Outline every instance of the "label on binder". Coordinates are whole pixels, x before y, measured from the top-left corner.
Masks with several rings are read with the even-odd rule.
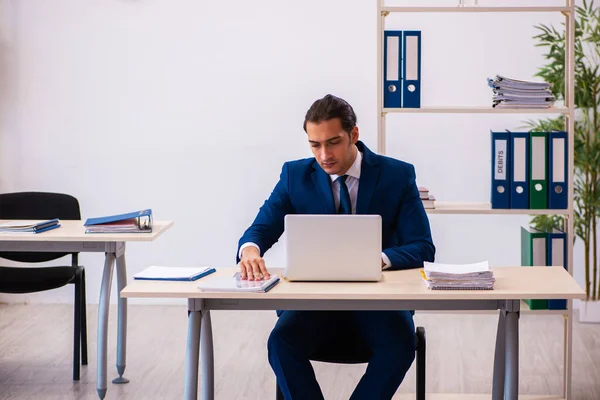
[[[494,179],[499,180],[506,180],[506,168],[507,140],[495,140],[495,150],[496,148],[495,157],[495,172]]]

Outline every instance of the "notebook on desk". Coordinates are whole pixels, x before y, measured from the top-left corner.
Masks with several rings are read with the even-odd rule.
[[[9,233],[33,233],[35,234],[44,232],[53,229],[55,229],[61,226],[58,218],[44,221],[14,221],[2,223],[0,225],[0,232]]]
[[[135,280],[148,280],[171,281],[194,281],[215,272],[215,268],[209,267],[175,267],[151,266],[133,276]]]
[[[128,213],[87,219],[83,226],[87,227],[85,233],[152,233],[152,209],[146,209]]]
[[[200,290],[208,292],[245,292],[266,293],[278,283],[280,279],[278,275],[272,275],[268,280],[252,281],[241,279],[241,275],[238,271],[234,276],[226,276],[214,277],[201,282],[197,286]]]

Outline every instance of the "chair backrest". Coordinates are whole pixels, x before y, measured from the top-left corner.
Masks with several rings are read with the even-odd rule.
[[[12,193],[0,194],[0,219],[26,219],[43,220],[57,218],[64,220],[77,220],[81,219],[79,203],[75,197],[66,194],[42,192],[18,192]],[[49,261],[62,257],[71,253],[64,253],[20,252],[0,252],[0,258],[8,259],[14,261],[33,263]]]

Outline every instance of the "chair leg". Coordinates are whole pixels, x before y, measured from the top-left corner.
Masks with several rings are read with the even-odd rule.
[[[277,381],[276,383],[276,400],[284,400],[284,397],[279,385]]]
[[[76,274],[74,284],[75,288],[74,309],[74,333],[73,356],[73,380],[78,381],[80,378],[80,356],[81,322],[81,277],[79,269]]]
[[[86,285],[85,270],[82,266],[81,271],[81,333],[81,341],[82,365],[88,365],[87,339],[87,317],[86,304],[87,306],[86,297]]]
[[[425,331],[424,327],[417,327],[416,333],[417,337],[417,342],[416,369],[417,367],[416,376],[416,400],[425,400],[425,392],[426,382],[425,378],[426,372],[426,342]]]

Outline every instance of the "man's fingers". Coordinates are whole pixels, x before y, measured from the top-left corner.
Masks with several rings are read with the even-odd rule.
[[[260,268],[258,260],[253,260],[251,261],[252,271],[254,275],[254,280],[261,280]]]
[[[260,258],[259,263],[260,271],[262,272],[264,279],[268,279],[270,278],[270,274],[268,272],[265,264],[264,259]]]
[[[246,268],[245,261],[241,260],[239,264],[240,267],[241,279],[247,279],[247,273]]]

